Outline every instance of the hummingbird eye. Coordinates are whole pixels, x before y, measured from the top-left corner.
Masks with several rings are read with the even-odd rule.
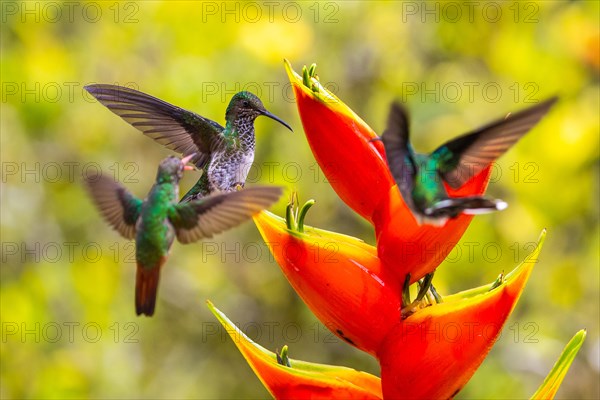
[[[245,100],[244,99],[243,103],[242,103],[245,108],[249,108],[250,106],[250,105],[249,101]]]

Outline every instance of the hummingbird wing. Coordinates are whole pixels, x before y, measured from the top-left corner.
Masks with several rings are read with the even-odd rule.
[[[409,146],[409,128],[408,115],[404,108],[398,103],[394,102],[390,108],[386,130],[382,133],[382,139],[386,153],[388,165],[393,177],[397,184],[406,204],[411,210],[415,210],[412,194],[414,186],[414,177],[416,173],[416,166],[411,148]]]
[[[176,230],[176,234],[179,241],[184,244],[191,243],[203,238],[207,238],[238,225],[264,209],[269,207],[279,199],[282,193],[282,188],[278,186],[253,186],[239,191],[215,194],[198,200],[174,205],[169,217]]]
[[[221,136],[224,129],[220,124],[192,112],[173,105],[147,94],[128,88],[114,85],[102,84],[85,85],[86,90],[100,102],[116,114],[149,137],[168,148],[184,155],[197,153],[191,160],[199,169],[203,168],[208,160],[212,141]]]
[[[109,177],[104,176],[100,174],[92,174],[85,177],[85,182],[89,192],[94,202],[106,221],[124,237],[128,239],[134,239],[136,231],[136,223],[139,218],[143,201],[137,198],[121,185]]]
[[[434,151],[433,156],[440,157],[440,172],[443,178],[452,188],[459,188],[472,177],[480,172],[496,159],[504,153],[531,129],[537,124],[558,98],[554,97],[539,104],[487,125],[470,133],[459,137],[444,144]]]

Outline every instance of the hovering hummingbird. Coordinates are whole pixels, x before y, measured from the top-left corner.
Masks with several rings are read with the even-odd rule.
[[[106,221],[124,237],[128,239],[135,239],[137,268],[135,298],[137,316],[143,314],[150,316],[154,314],[156,296],[161,268],[168,258],[170,249],[175,237],[183,244],[188,244],[224,231],[240,224],[277,201],[282,193],[281,187],[273,186],[254,186],[239,191],[215,194],[196,200],[178,204],[179,194],[178,184],[185,170],[194,168],[185,164],[196,155],[192,154],[182,159],[171,156],[163,160],[159,165],[156,181],[145,200],[138,199],[125,188],[111,178],[101,174],[90,175],[85,178],[88,189],[94,202]]]
[[[381,138],[373,139],[383,141],[389,167],[404,200],[419,224],[424,223],[439,226],[443,225],[448,219],[457,217],[460,213],[471,214],[479,214],[505,209],[508,205],[503,201],[480,196],[473,196],[454,198],[448,196],[444,183],[455,189],[459,188],[504,153],[532,128],[547,112],[557,99],[552,98],[537,105],[495,122],[445,143],[429,155],[415,153],[409,141],[409,124],[407,112],[397,102],[391,105],[387,126]]]
[[[278,117],[267,111],[260,99],[252,93],[245,91],[239,92],[232,97],[225,114],[226,123],[225,128],[216,122],[192,112],[170,104],[147,94],[129,88],[104,84],[92,84],[84,87],[97,100],[134,127],[164,146],[185,156],[195,153],[192,159],[197,168],[202,170],[202,175],[198,181],[183,198],[182,203],[203,197],[215,191],[231,191],[244,186],[250,168],[254,160],[255,144],[254,122],[257,117],[263,115],[275,120],[291,130],[290,126]]]

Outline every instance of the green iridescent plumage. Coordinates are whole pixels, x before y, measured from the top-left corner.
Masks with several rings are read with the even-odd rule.
[[[262,115],[276,120],[291,130],[286,123],[266,110],[260,99],[252,93],[245,91],[234,94],[226,110],[226,123],[224,127],[214,121],[151,96],[135,90],[114,85],[96,84],[84,88],[104,105],[132,125],[159,143],[185,156],[196,153],[191,162],[204,172],[195,186],[182,198],[183,202],[200,198],[216,191],[230,191],[243,187],[254,158],[255,145],[254,122],[257,117]]]
[[[506,208],[506,203],[481,196],[454,198],[449,197],[445,185],[457,189],[483,170],[512,146],[538,122],[555,102],[556,97],[535,106],[487,125],[470,133],[452,140],[439,147],[429,155],[414,152],[409,141],[408,114],[397,102],[392,104],[386,129],[381,138],[384,144],[389,167],[405,202],[419,223],[426,223],[434,225],[442,225],[450,218],[454,218],[462,213],[476,214],[500,210]]]
[[[178,203],[179,193],[178,185],[184,170],[184,164],[194,156],[189,156],[182,160],[172,156],[162,161],[159,166],[156,181],[145,200],[138,199],[113,179],[100,174],[87,176],[86,183],[92,197],[101,213],[110,225],[126,238],[135,239],[137,268],[136,287],[136,313],[150,316],[154,313],[156,294],[161,268],[167,260],[174,238],[185,244],[206,238],[238,225],[277,201],[282,192],[281,187],[271,186],[256,186],[234,192],[214,194],[204,198],[184,203]]]

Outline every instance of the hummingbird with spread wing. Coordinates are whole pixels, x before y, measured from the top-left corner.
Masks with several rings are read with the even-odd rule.
[[[449,219],[454,218],[461,214],[480,214],[505,209],[508,205],[503,201],[481,196],[449,197],[444,183],[455,189],[459,188],[503,154],[539,122],[557,99],[552,98],[534,106],[491,123],[472,132],[446,142],[430,154],[421,154],[414,151],[409,140],[409,123],[407,111],[399,103],[392,103],[386,129],[380,138],[375,139],[383,141],[389,168],[403,198],[419,224],[442,225]]]
[[[84,179],[95,204],[106,221],[126,239],[135,239],[137,268],[135,296],[136,314],[153,316],[161,268],[167,260],[173,242],[176,237],[181,244],[188,244],[235,227],[276,202],[282,194],[282,188],[277,186],[255,186],[232,192],[212,194],[203,198],[179,203],[179,182],[185,169],[193,169],[185,164],[197,156],[193,153],[182,159],[171,156],[163,160],[159,165],[155,183],[144,200],[137,198],[125,188],[111,178],[101,174],[91,174]]]
[[[278,117],[269,112],[257,96],[247,91],[239,92],[232,97],[225,113],[225,127],[214,121],[149,95],[126,87],[104,84],[92,84],[84,87],[88,92],[114,113],[152,139],[170,149],[185,156],[193,154],[192,161],[198,169],[202,170],[202,175],[198,181],[183,198],[182,202],[198,199],[216,191],[229,192],[244,186],[248,174],[254,160],[255,146],[254,120],[260,116],[266,116],[280,123],[292,131],[290,126]]]

